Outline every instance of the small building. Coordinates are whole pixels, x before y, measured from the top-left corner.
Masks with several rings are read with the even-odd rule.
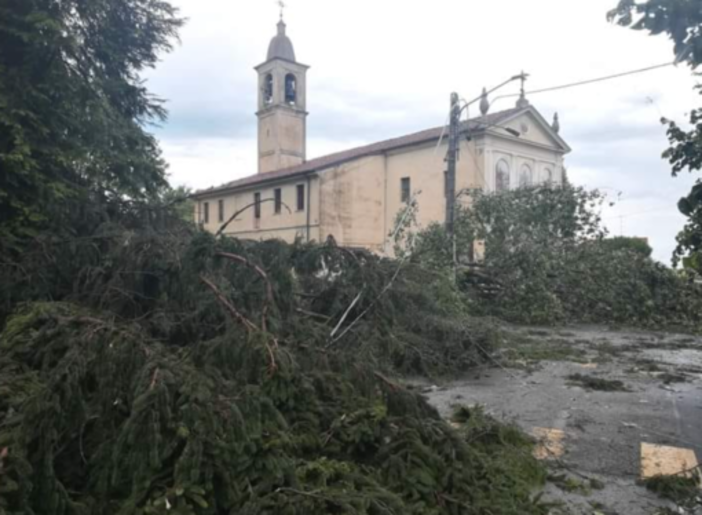
[[[417,222],[422,226],[445,220],[445,158],[448,145],[445,128],[439,127],[308,160],[306,149],[307,121],[307,96],[306,77],[309,67],[297,61],[292,43],[286,32],[286,25],[281,18],[277,34],[271,41],[266,61],[257,67],[259,85],[258,108],[258,173],[196,193],[196,221],[207,230],[215,232],[236,213],[246,207],[226,228],[225,234],[243,239],[324,240],[331,234],[340,246],[367,248],[376,252],[392,253],[392,244],[389,240],[397,215],[412,197],[418,203]],[[479,188],[492,191],[546,182],[562,183],[564,156],[571,150],[560,136],[557,115],[550,125],[522,94],[515,108],[488,114],[488,104],[483,102],[483,116],[462,122],[456,178],[457,191]]]

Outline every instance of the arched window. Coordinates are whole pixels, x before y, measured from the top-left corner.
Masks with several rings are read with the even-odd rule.
[[[496,178],[495,185],[496,191],[505,191],[509,190],[510,186],[510,169],[509,165],[507,161],[503,159],[497,162],[496,171]]]
[[[272,74],[267,74],[264,79],[263,90],[263,95],[264,105],[268,105],[272,104],[273,100],[273,78]]]
[[[545,181],[548,186],[552,186],[553,184],[554,177],[553,176],[553,170],[549,168],[544,169]]]
[[[533,182],[532,171],[529,165],[523,164],[520,171],[519,182],[520,187],[530,187]]]
[[[295,105],[297,102],[297,83],[295,75],[291,74],[287,74],[285,78],[285,100],[287,104],[291,105]]]

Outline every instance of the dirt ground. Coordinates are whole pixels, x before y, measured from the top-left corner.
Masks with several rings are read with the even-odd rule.
[[[551,474],[544,498],[556,503],[553,514],[593,515],[612,514],[702,513],[701,509],[685,511],[636,484],[643,477],[687,471],[702,463],[702,339],[680,334],[587,327],[548,329],[510,327],[505,329],[505,342],[491,366],[475,370],[465,377],[447,384],[425,385],[425,392],[431,403],[447,416],[454,405],[484,405],[487,411],[502,420],[516,423],[537,438],[539,456],[548,462]]]

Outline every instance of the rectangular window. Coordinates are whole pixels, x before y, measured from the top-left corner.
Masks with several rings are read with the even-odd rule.
[[[411,185],[410,178],[406,177],[401,179],[401,201],[406,203],[410,201],[411,193]]]
[[[274,210],[275,214],[280,214],[282,209],[282,192],[280,188],[278,188],[274,190]]]
[[[260,219],[261,217],[261,194],[258,192],[254,194],[254,215],[256,220]]]
[[[302,212],[305,208],[305,185],[297,185],[297,210]]]
[[[206,202],[203,205],[203,220],[204,224],[209,224],[209,204],[210,203]]]
[[[220,222],[224,222],[224,200],[219,200],[218,203],[218,221]]]

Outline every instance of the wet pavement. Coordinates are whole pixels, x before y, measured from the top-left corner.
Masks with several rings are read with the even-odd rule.
[[[678,509],[636,484],[642,476],[689,469],[702,462],[702,339],[678,334],[607,330],[593,326],[563,330],[508,328],[507,337],[494,366],[475,370],[460,380],[427,388],[427,398],[447,417],[455,404],[484,405],[489,413],[504,421],[515,422],[540,440],[554,475],[572,478],[570,485],[588,485],[591,478],[604,484],[604,489],[583,488],[564,489],[553,482],[547,486],[547,498],[563,504],[552,513],[575,514],[656,514],[661,508]],[[573,373],[601,379],[622,381],[627,391],[600,391],[587,389],[568,378]]]

